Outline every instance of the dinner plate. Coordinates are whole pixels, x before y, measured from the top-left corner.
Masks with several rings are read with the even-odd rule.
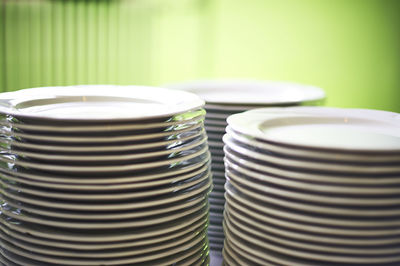
[[[400,192],[400,188],[392,185],[375,187],[342,185],[338,185],[313,182],[303,182],[286,178],[262,173],[245,168],[246,165],[234,162],[226,157],[225,162],[227,170],[235,171],[238,174],[249,180],[253,180],[256,182],[265,182],[265,185],[272,184],[289,188],[318,193],[326,193],[334,196],[337,195],[352,195],[361,197],[362,196],[381,196],[398,195]]]
[[[247,224],[235,219],[235,217],[230,215],[228,210],[224,217],[230,224],[232,228],[243,234],[246,234],[261,241],[265,240],[267,242],[276,243],[279,245],[283,245],[288,247],[299,248],[312,252],[320,252],[332,254],[352,255],[357,256],[361,256],[367,253],[371,256],[382,256],[399,254],[399,247],[393,246],[380,247],[378,246],[370,246],[358,247],[354,245],[341,245],[337,243],[332,243],[328,244],[321,241],[318,243],[314,243],[309,240],[301,240],[289,238],[282,235],[275,235],[252,227]]]
[[[254,110],[241,114],[234,115],[228,118],[227,122],[232,129],[243,134],[252,136],[259,139],[269,142],[282,145],[287,145],[309,149],[322,149],[342,152],[343,153],[369,153],[374,154],[387,153],[398,157],[400,152],[400,114],[373,110],[353,109],[325,108],[302,107],[300,108],[268,108]]]
[[[207,179],[193,186],[176,193],[172,193],[154,198],[149,200],[133,200],[121,202],[100,202],[96,201],[82,202],[81,204],[77,204],[78,199],[67,201],[56,201],[43,197],[28,195],[18,192],[2,190],[2,194],[6,197],[8,197],[20,202],[39,206],[43,206],[65,210],[88,211],[94,212],[101,211],[111,211],[133,210],[152,207],[176,202],[188,199],[201,193],[208,193],[212,188],[212,182],[207,176]]]
[[[131,182],[125,183],[110,184],[106,186],[97,184],[84,184],[74,183],[70,184],[62,183],[50,180],[37,180],[27,179],[23,177],[18,177],[14,175],[5,174],[4,172],[0,172],[0,182],[17,185],[26,185],[49,190],[66,191],[72,191],[76,192],[81,191],[108,191],[109,193],[113,191],[142,190],[158,186],[171,185],[195,177],[194,176],[207,172],[211,164],[208,161],[198,168],[190,169],[187,171],[179,173],[179,172],[174,175],[168,176],[161,179],[151,180],[151,178],[142,181],[139,176],[136,181],[133,176]],[[213,185],[219,185],[218,183]]]
[[[281,82],[233,79],[229,80],[220,79],[222,80],[202,80],[194,81],[167,86],[167,87],[177,89],[188,91],[195,93],[205,100],[208,105],[213,104],[226,104],[233,105],[235,104],[248,106],[249,105],[265,105],[292,104],[318,101],[325,97],[325,93],[319,88],[307,85],[303,85],[286,82]]]
[[[89,230],[82,232],[76,232],[63,229],[48,227],[37,224],[23,222],[15,223],[10,219],[3,221],[2,225],[7,228],[18,232],[25,235],[60,243],[67,243],[68,247],[77,244],[81,246],[85,249],[102,249],[108,247],[113,248],[126,247],[126,242],[130,243],[129,246],[142,245],[156,243],[169,240],[182,234],[181,233],[193,230],[200,225],[206,226],[208,222],[208,213],[201,212],[176,220],[165,225],[160,225],[145,229],[126,229],[120,230],[117,228],[111,231],[102,230],[93,232]]]
[[[38,182],[48,182],[62,184],[77,185],[75,190],[81,190],[78,188],[85,188],[85,186],[94,186],[102,188],[107,187],[117,186],[120,184],[150,182],[184,174],[204,166],[207,165],[210,158],[210,154],[206,152],[197,156],[181,162],[175,165],[169,165],[167,169],[163,168],[146,173],[135,173],[118,175],[114,173],[108,175],[105,173],[100,176],[96,176],[92,177],[83,175],[72,176],[67,174],[51,174],[37,170],[31,169],[26,169],[13,165],[8,164],[0,168],[0,175],[2,179],[7,179],[8,176],[12,176],[19,179],[24,178]]]
[[[353,247],[371,249],[386,248],[390,247],[394,248],[398,248],[399,239],[393,238],[380,239],[378,238],[348,237],[325,234],[310,233],[302,231],[300,226],[298,229],[285,227],[284,226],[274,225],[261,220],[253,219],[244,213],[238,210],[229,202],[226,205],[225,211],[230,215],[229,218],[232,221],[247,227],[247,229],[255,230],[261,232],[274,236],[277,236],[285,238],[323,245],[339,245],[344,246],[350,249]]]
[[[183,161],[194,158],[200,155],[208,152],[208,147],[205,145],[200,145],[176,155],[176,157],[171,159],[140,163],[128,163],[116,165],[75,165],[71,164],[67,165],[46,163],[31,161],[25,159],[19,158],[16,161],[15,155],[2,155],[0,160],[12,166],[15,165],[27,169],[41,170],[51,172],[58,172],[79,174],[82,173],[91,173],[95,174],[102,173],[108,173],[129,172],[150,169],[157,169],[155,168],[171,165],[178,164]]]
[[[252,137],[252,136],[243,134],[233,130],[230,126],[227,126],[226,131],[230,136],[236,140],[253,147],[257,149],[263,150],[272,154],[276,154],[282,156],[290,156],[300,158],[307,160],[326,160],[332,162],[370,163],[384,164],[400,162],[400,155],[381,154],[373,156],[371,154],[357,153],[352,154],[350,153],[343,153],[339,151],[307,149],[307,148],[284,145],[275,144]]]
[[[157,151],[141,152],[134,152],[115,154],[106,154],[96,155],[76,153],[70,154],[61,154],[54,152],[49,153],[38,151],[27,151],[15,148],[9,149],[4,149],[0,148],[0,152],[6,153],[22,157],[28,160],[30,159],[44,161],[48,161],[57,163],[66,162],[76,162],[88,164],[102,162],[111,164],[118,161],[120,163],[126,161],[132,162],[136,161],[155,160],[162,156],[166,156],[169,158],[173,158],[173,156],[188,150],[191,150],[207,142],[207,136],[204,134],[196,138],[187,142],[182,143],[178,146]]]
[[[266,165],[274,165],[278,167],[285,167],[293,169],[297,171],[313,171],[321,173],[327,172],[334,173],[339,173],[361,175],[374,175],[374,177],[379,177],[380,175],[391,174],[400,175],[400,165],[373,165],[369,164],[361,165],[354,164],[333,162],[307,161],[295,158],[290,158],[271,155],[267,153],[263,153],[256,151],[252,147],[236,141],[227,135],[225,135],[223,139],[224,143],[232,150],[244,157],[262,161]]]
[[[240,164],[245,166],[250,169],[259,171],[265,174],[269,174],[297,180],[316,182],[332,183],[342,185],[355,185],[370,186],[374,187],[382,185],[395,185],[400,183],[400,179],[397,175],[391,176],[384,176],[377,178],[373,176],[358,176],[342,174],[322,174],[318,172],[307,172],[295,170],[289,168],[285,169],[278,167],[270,165],[266,165],[260,164],[247,158],[240,157],[240,155],[236,154],[227,147],[224,148],[225,152],[226,158],[234,162],[240,162]]]
[[[118,123],[112,120],[105,121],[101,123],[89,124],[84,124],[80,123],[76,124],[72,124],[67,121],[58,121],[55,125],[47,123],[23,123],[14,118],[10,120],[5,117],[0,120],[0,126],[20,131],[35,133],[35,132],[59,134],[68,133],[78,134],[97,133],[101,132],[106,133],[138,132],[145,130],[155,130],[162,131],[168,128],[174,128],[186,125],[194,125],[203,122],[205,118],[205,109],[199,109],[190,111],[167,118],[161,122],[149,122],[143,123],[143,121],[140,122]]]
[[[196,234],[190,233],[183,236],[175,239],[166,243],[163,242],[146,246],[137,247],[133,249],[132,247],[127,248],[123,248],[115,250],[105,251],[91,251],[85,250],[85,251],[73,249],[61,249],[53,247],[48,245],[44,245],[32,244],[19,239],[17,240],[14,238],[10,237],[3,233],[1,234],[1,238],[6,241],[11,243],[19,248],[46,255],[65,257],[72,258],[82,258],[86,259],[101,258],[114,258],[130,256],[140,255],[148,253],[156,252],[173,247],[177,246],[186,242],[192,241],[199,237],[205,238],[206,234],[206,230],[203,229],[203,231]]]
[[[225,198],[232,201],[235,208],[239,209],[251,217],[265,222],[305,231],[319,233],[352,237],[382,237],[386,238],[392,236],[397,236],[400,232],[398,227],[399,219],[394,219],[371,220],[365,219],[347,219],[343,217],[325,216],[303,212],[266,204],[262,206],[257,204],[257,202],[253,200],[240,195],[231,190],[227,190]],[[244,210],[249,207],[249,211]]]
[[[228,219],[224,220],[225,226],[224,224],[225,233],[228,234],[230,239],[244,244],[243,246],[247,250],[251,250],[260,257],[268,260],[270,258],[264,250],[271,250],[279,253],[285,256],[308,260],[303,262],[306,263],[312,260],[328,262],[345,263],[371,264],[373,263],[378,264],[399,262],[400,258],[399,254],[380,256],[363,256],[348,255],[337,253],[338,254],[333,254],[314,252],[310,252],[303,249],[290,248],[286,246],[279,244],[261,240],[248,234],[243,233],[232,225]],[[252,246],[245,245],[244,243],[250,243]]]
[[[206,238],[198,238],[194,241],[190,241],[169,249],[164,250],[160,252],[153,252],[149,254],[144,254],[141,256],[132,256],[114,259],[115,258],[107,259],[98,258],[96,259],[77,259],[45,255],[22,249],[10,243],[0,239],[3,247],[3,255],[10,260],[23,265],[43,265],[43,263],[70,265],[82,265],[83,262],[86,265],[97,265],[101,264],[114,265],[127,264],[132,265],[140,263],[142,266],[145,262],[148,265],[165,264],[169,265],[170,264],[176,263],[189,257],[196,253],[201,254],[201,250],[205,248],[207,244]]]
[[[297,201],[317,203],[326,204],[333,207],[335,205],[349,207],[356,206],[354,207],[388,208],[396,206],[400,204],[400,198],[394,197],[366,197],[348,196],[340,195],[338,190],[338,196],[331,193],[324,194],[320,193],[313,193],[308,191],[294,190],[287,189],[264,183],[257,183],[242,176],[227,169],[226,175],[228,180],[235,183],[240,187],[253,191],[261,196],[281,196],[286,199],[291,199]]]
[[[123,145],[78,145],[74,143],[67,145],[63,145],[59,143],[38,143],[26,142],[11,140],[8,143],[3,141],[3,148],[12,149],[14,148],[29,151],[67,154],[72,153],[88,154],[101,153],[103,154],[112,153],[138,152],[157,151],[163,150],[181,145],[181,143],[192,140],[204,134],[204,129],[201,129],[197,132],[195,131],[190,134],[181,134],[179,138],[155,141],[145,143],[141,142],[136,142],[126,143]]]
[[[90,85],[82,85],[80,86],[56,87],[47,87],[26,89],[13,92],[2,93],[0,96],[0,112],[20,119],[31,120],[54,120],[90,122],[104,121],[112,119],[114,121],[126,121],[151,119],[166,117],[202,107],[205,102],[193,94],[182,91],[151,87],[139,86]]]
[[[0,133],[9,141],[15,139],[23,142],[44,144],[55,143],[61,145],[82,144],[80,143],[89,144],[99,144],[108,145],[117,143],[132,142],[138,142],[159,140],[178,139],[183,136],[180,134],[188,134],[201,131],[203,124],[199,122],[199,124],[183,126],[176,129],[173,128],[165,131],[157,132],[147,132],[135,134],[127,134],[117,135],[109,133],[105,134],[105,136],[88,135],[76,136],[67,135],[41,134],[23,133],[11,131],[4,132],[4,129],[0,129]]]

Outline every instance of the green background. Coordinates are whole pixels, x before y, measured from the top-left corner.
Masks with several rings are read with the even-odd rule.
[[[326,104],[330,106],[370,108],[400,112],[400,1],[391,0],[177,0],[9,0],[0,0],[0,89],[6,91],[38,86],[103,83],[118,84],[141,84],[156,85],[193,79],[227,77],[291,81],[316,85],[325,89],[328,97]]]

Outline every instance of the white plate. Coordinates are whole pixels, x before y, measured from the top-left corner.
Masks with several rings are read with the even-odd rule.
[[[262,161],[266,165],[272,164],[277,166],[277,167],[297,169],[299,171],[313,171],[321,173],[338,173],[364,175],[372,175],[377,178],[385,174],[400,175],[400,165],[378,165],[372,164],[364,165],[360,165],[348,163],[328,162],[323,162],[308,160],[301,160],[301,158],[290,158],[277,156],[266,153],[262,153],[253,149],[253,151],[251,146],[244,146],[243,143],[236,141],[227,134],[226,134],[223,139],[228,148],[241,155],[256,160]]]
[[[23,211],[15,210],[10,210],[3,209],[2,211],[3,215],[16,220],[29,223],[33,223],[41,225],[76,230],[109,230],[127,228],[139,228],[148,226],[165,225],[172,221],[186,217],[198,212],[207,212],[208,208],[206,202],[201,202],[201,203],[191,208],[167,214],[163,214],[156,217],[149,217],[141,219],[131,220],[133,219],[126,220],[108,221],[110,222],[102,221],[95,221],[97,222],[89,221],[72,221],[44,216],[34,214]]]
[[[400,255],[397,254],[393,255],[386,255],[381,257],[367,256],[364,254],[360,256],[341,254],[334,254],[314,252],[303,250],[299,250],[292,247],[291,248],[275,243],[269,242],[254,238],[251,235],[245,234],[238,230],[230,224],[229,220],[224,220],[224,229],[227,236],[233,243],[242,244],[241,246],[247,250],[252,250],[252,253],[264,259],[269,260],[270,258],[268,255],[267,251],[271,251],[276,252],[282,255],[293,256],[308,260],[316,260],[328,262],[345,263],[355,263],[364,265],[372,263],[380,264],[400,261]],[[246,242],[252,245],[245,245]],[[290,264],[293,265],[300,265],[298,264]],[[307,265],[314,265],[310,263]],[[304,263],[309,263],[305,261]]]
[[[115,174],[107,175],[105,174],[100,177],[89,177],[77,175],[73,176],[67,175],[60,175],[50,174],[30,169],[25,170],[20,168],[17,168],[12,165],[6,165],[0,168],[0,175],[5,174],[7,175],[2,177],[6,179],[10,176],[20,179],[22,178],[32,180],[38,185],[42,182],[56,183],[57,185],[64,184],[71,186],[75,186],[77,190],[82,190],[91,189],[92,185],[98,188],[110,187],[111,191],[115,185],[115,188],[121,188],[120,185],[127,184],[145,183],[181,175],[186,174],[199,168],[209,164],[210,157],[210,153],[204,153],[176,165],[167,170],[152,171],[151,173],[144,173],[137,175],[119,175]]]
[[[307,160],[325,160],[335,162],[337,163],[342,162],[375,163],[373,164],[384,163],[393,163],[400,162],[400,155],[395,155],[381,154],[377,155],[365,154],[362,153],[358,154],[344,153],[336,151],[319,150],[311,149],[306,149],[292,146],[282,145],[278,145],[256,139],[248,135],[245,135],[235,131],[229,126],[226,129],[227,134],[236,140],[245,144],[253,147],[258,149],[284,156],[289,156],[301,158]],[[216,138],[210,138],[210,134],[208,134],[210,142]]]
[[[362,196],[368,196],[378,195],[383,197],[388,196],[396,196],[400,194],[400,187],[392,186],[381,187],[379,186],[375,187],[355,186],[340,186],[331,184],[308,182],[302,182],[295,180],[285,178],[261,173],[244,168],[245,166],[235,163],[227,158],[226,157],[225,163],[227,172],[234,171],[242,177],[248,179],[248,181],[255,180],[266,183],[265,186],[272,184],[297,190],[298,189],[305,191],[308,191],[316,193],[331,194],[334,196],[341,195],[353,195],[353,197]]]
[[[48,153],[40,151],[26,151],[18,149],[11,149],[11,150],[0,148],[0,152],[7,153],[20,156],[27,159],[35,159],[49,162],[53,162],[56,164],[62,162],[70,162],[71,165],[75,162],[80,162],[92,163],[102,162],[105,164],[116,162],[122,163],[127,160],[131,163],[136,160],[144,161],[142,159],[149,159],[163,156],[164,157],[173,158],[177,154],[194,149],[207,142],[207,136],[204,134],[186,143],[182,143],[181,145],[167,149],[157,151],[124,153],[113,155],[106,154],[96,155],[70,154],[60,154]]]
[[[208,153],[208,146],[199,146],[194,149],[186,151],[186,154],[170,159],[150,162],[138,163],[131,163],[116,165],[71,165],[73,164],[68,165],[45,163],[33,162],[20,159],[15,160],[14,156],[3,155],[1,159],[3,163],[7,163],[12,166],[16,165],[17,166],[29,169],[34,169],[46,171],[59,172],[64,172],[77,174],[80,173],[108,173],[112,172],[114,173],[148,169],[170,165],[178,164],[184,161],[198,156],[205,153]]]
[[[259,195],[265,197],[274,196],[279,197],[281,196],[286,199],[293,200],[294,202],[301,201],[315,203],[327,204],[333,206],[341,206],[348,207],[352,206],[357,207],[393,208],[396,206],[400,205],[400,197],[385,197],[385,196],[370,198],[365,197],[349,196],[340,195],[340,190],[329,193],[311,193],[307,191],[291,190],[290,189],[272,186],[268,184],[260,184],[246,178],[227,169],[226,173],[227,179],[234,182],[240,186],[250,190]]]
[[[331,204],[318,204],[318,201],[312,202],[310,201],[304,202],[271,195],[258,194],[252,189],[240,185],[232,179],[226,182],[234,187],[234,188],[245,196],[260,202],[258,204],[272,204],[293,209],[299,211],[309,212],[314,214],[325,215],[338,215],[344,217],[348,217],[350,221],[354,220],[349,217],[361,217],[365,218],[384,219],[393,219],[396,217],[400,216],[400,209],[397,205],[383,208],[380,206],[364,207],[366,206],[351,206],[353,205],[346,206]],[[396,225],[400,225],[400,220],[398,220]]]
[[[202,213],[189,216],[184,219],[171,222],[166,226],[164,225],[154,226],[148,229],[143,229],[137,230],[133,229],[121,230],[116,230],[112,232],[101,231],[94,234],[91,234],[87,231],[83,233],[76,233],[62,229],[58,229],[32,224],[27,224],[23,222],[16,224],[10,221],[4,221],[1,225],[22,234],[34,237],[48,241],[59,242],[60,247],[64,247],[71,248],[70,244],[77,245],[77,248],[80,244],[83,249],[101,249],[109,247],[112,248],[126,247],[126,243],[121,242],[133,242],[139,245],[143,244],[143,245],[155,243],[172,239],[177,236],[181,235],[182,232],[187,232],[193,230],[199,226],[205,226],[208,221],[208,213]]]
[[[69,135],[61,136],[45,134],[32,134],[16,132],[12,131],[13,132],[4,132],[4,129],[0,129],[0,133],[14,141],[14,139],[21,140],[29,142],[39,142],[40,144],[47,143],[60,143],[66,145],[71,145],[71,143],[78,144],[82,144],[86,145],[90,143],[102,144],[102,145],[106,144],[126,142],[134,142],[141,141],[175,139],[179,139],[182,135],[187,134],[194,134],[199,132],[203,130],[203,123],[198,124],[185,126],[181,128],[176,129],[167,131],[152,133],[133,134],[123,135],[116,135],[111,133],[106,136],[77,136]]]
[[[244,113],[231,116],[227,120],[230,127],[234,130],[243,134],[276,144],[287,145],[309,149],[327,149],[335,151],[345,152],[393,153],[398,156],[400,153],[400,115],[395,113],[371,110],[312,107],[302,107],[298,108],[265,108],[254,110]]]
[[[204,181],[186,189],[176,193],[174,196],[169,195],[165,195],[152,200],[142,201],[126,201],[123,203],[117,203],[110,201],[104,202],[95,201],[91,204],[86,202],[78,204],[74,201],[53,201],[49,199],[25,195],[18,192],[10,192],[0,188],[1,193],[5,196],[21,202],[38,206],[45,206],[50,208],[54,208],[66,210],[85,211],[90,211],[94,212],[101,211],[108,211],[133,210],[145,208],[150,208],[164,204],[168,204],[188,199],[202,193],[208,193],[212,188],[212,182],[208,175]]]
[[[325,234],[329,234],[338,236],[357,237],[390,238],[399,234],[399,230],[397,228],[399,224],[399,220],[394,219],[383,220],[347,219],[340,217],[329,217],[318,214],[310,214],[299,211],[294,211],[260,202],[244,197],[231,189],[227,189],[228,183],[226,187],[225,199],[231,205],[253,218],[273,224],[278,226],[287,227],[291,229],[300,230],[313,233]],[[394,243],[392,238],[388,243]]]
[[[279,82],[255,80],[244,80],[236,79],[227,80],[222,79],[220,80],[201,80],[166,86],[168,87],[188,91],[195,93],[205,100],[207,103],[218,104],[258,105],[265,105],[263,106],[282,104],[292,104],[317,101],[322,99],[325,97],[325,93],[319,88],[287,82]]]
[[[144,143],[127,143],[123,145],[77,145],[73,143],[69,145],[64,145],[50,144],[42,143],[42,144],[22,142],[14,140],[10,140],[7,145],[9,149],[15,148],[31,150],[36,151],[41,151],[63,153],[105,153],[120,152],[118,153],[137,151],[146,152],[149,150],[157,150],[171,148],[175,147],[182,144],[184,142],[191,140],[204,134],[205,130],[201,129],[197,132],[192,132],[192,134],[182,134],[179,138],[168,140],[162,140]],[[4,144],[7,143],[3,141]]]
[[[0,112],[21,118],[28,118],[52,120],[92,121],[97,120],[139,120],[171,116],[201,107],[205,103],[197,96],[187,92],[162,88],[135,86],[95,85],[84,85],[80,86],[58,87],[47,87],[27,89],[14,92],[9,92],[0,94]]]
[[[206,195],[200,195],[193,197],[183,201],[180,201],[158,207],[158,206],[151,208],[129,212],[124,211],[120,212],[116,211],[107,213],[101,212],[84,212],[53,209],[46,206],[38,206],[31,204],[16,202],[5,197],[4,198],[8,203],[4,203],[4,207],[8,206],[15,210],[22,209],[30,213],[45,216],[64,219],[77,220],[84,222],[89,221],[105,221],[129,219],[136,219],[168,213],[191,207],[206,201]]]
[[[282,235],[275,235],[250,226],[249,225],[238,220],[228,211],[224,213],[224,219],[230,223],[230,229],[235,228],[237,231],[247,235],[256,239],[264,240],[268,243],[275,243],[290,247],[304,249],[311,252],[320,252],[347,255],[361,256],[367,254],[371,256],[382,256],[400,254],[400,249],[398,246],[382,247],[378,246],[372,247],[359,247],[355,245],[341,245],[338,243],[329,243],[329,245],[323,241],[319,241],[319,243],[315,243],[311,242],[312,236],[304,241],[296,239],[289,238]]]
[[[179,127],[177,126],[196,124],[205,120],[205,113],[204,109],[199,109],[199,110],[187,112],[186,113],[177,115],[173,117],[169,118],[162,122],[146,122],[146,121],[123,123],[110,123],[112,120],[105,121],[104,123],[88,124],[84,124],[72,125],[67,123],[63,124],[59,122],[55,126],[51,123],[36,124],[30,123],[19,123],[12,120],[0,120],[0,126],[21,130],[24,130],[32,132],[73,133],[106,132],[110,132],[110,133],[131,131],[155,129],[161,129],[169,127]]]
[[[79,259],[109,258],[114,258],[130,256],[135,256],[153,252],[156,253],[162,250],[178,246],[182,244],[187,242],[192,241],[199,237],[204,238],[206,233],[204,229],[203,231],[196,234],[191,233],[175,238],[174,241],[165,242],[144,246],[132,248],[127,248],[115,250],[107,251],[90,251],[59,249],[53,246],[45,245],[32,244],[26,241],[24,241],[0,232],[1,237],[5,240],[22,249],[29,250],[36,253],[45,255],[67,257]]]
[[[268,175],[274,175],[297,180],[315,182],[320,182],[331,183],[339,185],[346,185],[350,184],[355,185],[371,186],[375,187],[379,185],[393,185],[400,184],[400,180],[399,176],[392,176],[375,178],[374,176],[358,176],[342,174],[321,174],[317,172],[302,172],[298,170],[294,170],[286,169],[281,168],[272,166],[264,165],[243,158],[235,154],[226,147],[225,148],[225,157],[234,162],[251,169],[256,170]]]
[[[343,237],[326,234],[314,233],[302,231],[302,227],[301,224],[297,224],[297,228],[289,228],[285,226],[277,226],[257,219],[252,218],[243,212],[241,213],[235,209],[231,203],[233,202],[228,199],[225,211],[230,215],[230,220],[245,224],[250,229],[256,229],[273,235],[280,236],[303,241],[309,241],[326,245],[328,244],[337,245],[356,246],[361,247],[365,246],[371,248],[388,245],[395,246],[400,243],[400,239],[392,238],[383,239],[375,238],[370,238],[368,239],[360,237]],[[284,222],[281,223],[284,225]]]
[[[160,264],[165,265],[170,265],[185,259],[197,253],[200,256],[202,256],[202,251],[207,245],[206,237],[197,237],[194,241],[190,241],[169,249],[140,256],[132,256],[109,260],[98,258],[100,259],[85,260],[75,259],[45,255],[22,249],[0,240],[5,250],[11,252],[16,255],[11,256],[3,251],[2,254],[10,260],[18,263],[22,265],[29,265],[40,266],[44,263],[68,265],[115,265],[126,264],[143,263],[148,262],[156,265]]]
[[[209,162],[206,162],[203,166],[193,171],[188,171],[180,173],[176,173],[161,179],[152,180],[150,176],[148,180],[144,180],[144,182],[140,182],[142,178],[138,177],[136,181],[134,177],[131,178],[131,182],[127,183],[112,182],[110,179],[110,184],[86,184],[74,183],[70,184],[62,182],[57,182],[57,180],[52,180],[51,177],[46,180],[33,180],[19,177],[14,174],[10,175],[0,172],[0,178],[5,182],[11,182],[15,185],[20,184],[43,188],[49,191],[54,189],[78,192],[82,191],[87,192],[91,191],[94,192],[106,191],[109,193],[114,193],[123,190],[131,190],[148,189],[157,186],[162,186],[169,185],[183,181],[205,172],[209,169]]]
[[[142,198],[154,197],[161,196],[165,194],[178,193],[181,191],[196,185],[206,180],[211,179],[210,171],[207,170],[197,175],[193,175],[187,179],[174,184],[162,187],[149,187],[151,188],[129,191],[124,191],[117,193],[106,193],[102,192],[93,194],[87,192],[71,191],[66,192],[64,191],[51,190],[33,187],[19,186],[15,184],[7,183],[1,180],[0,179],[0,184],[3,190],[17,191],[18,194],[23,194],[29,196],[34,196],[60,200],[78,200],[82,202],[93,201],[111,202],[125,200],[132,200]]]

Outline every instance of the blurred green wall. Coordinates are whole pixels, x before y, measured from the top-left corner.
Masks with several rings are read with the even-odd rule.
[[[237,77],[292,81],[311,84],[324,88],[328,95],[327,106],[372,108],[400,112],[400,0],[258,0],[245,1],[231,0],[17,0],[0,0],[0,90],[11,90],[39,86],[98,83],[156,85],[190,79],[224,77]]]

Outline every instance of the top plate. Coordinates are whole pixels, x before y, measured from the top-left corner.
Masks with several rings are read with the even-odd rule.
[[[295,107],[293,108],[264,108],[252,110],[247,112],[230,116],[227,120],[232,129],[241,133],[273,143],[313,149],[326,149],[357,152],[393,152],[400,153],[400,114],[388,112],[372,110],[328,108],[318,107]]]
[[[204,106],[204,101],[192,93],[181,91],[162,88],[139,86],[90,85],[84,85],[80,86],[52,87],[31,88],[13,92],[0,93],[0,113],[22,118],[85,121],[118,120],[138,120],[158,118],[179,114],[194,109]]]
[[[283,104],[294,104],[317,101],[323,99],[325,95],[324,91],[319,88],[311,86],[285,82],[258,81],[256,80],[233,80],[210,80],[196,81],[166,86],[171,88],[183,90],[195,93],[205,100],[207,103],[216,104],[252,105],[261,105],[265,106]]]

